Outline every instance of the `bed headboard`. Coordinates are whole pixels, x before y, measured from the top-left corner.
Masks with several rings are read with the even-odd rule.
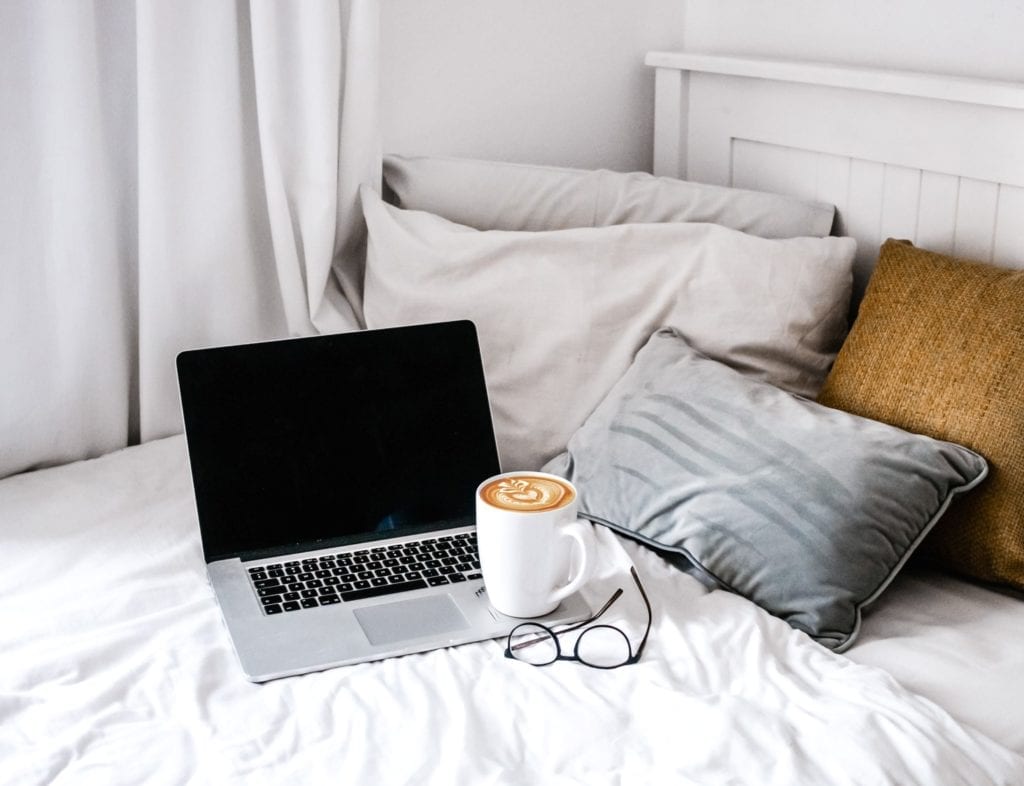
[[[709,183],[789,194],[833,203],[838,211],[834,233],[857,238],[856,292],[858,299],[874,264],[880,243],[888,237],[906,238],[927,249],[1014,267],[1024,267],[1024,84],[817,63],[652,51],[645,62],[656,69],[654,173]]]

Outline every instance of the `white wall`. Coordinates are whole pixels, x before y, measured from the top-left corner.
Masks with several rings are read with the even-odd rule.
[[[793,57],[847,64],[857,64],[1024,82],[1024,2],[1020,0],[804,0],[687,0],[685,48],[698,52]]]
[[[381,0],[381,84],[384,151],[408,154],[451,155],[589,168],[604,167],[626,171],[650,169],[653,114],[653,75],[642,63],[646,50],[675,49],[682,46],[685,0]]]
[[[1024,0],[626,0],[382,0],[382,116],[385,151],[412,154],[453,155],[560,165],[634,170],[650,168],[653,90],[652,75],[641,63],[646,50],[686,48],[695,51],[791,57],[1019,81],[1024,81]]]

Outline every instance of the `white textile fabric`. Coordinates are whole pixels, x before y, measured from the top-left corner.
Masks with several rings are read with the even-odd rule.
[[[186,0],[178,2],[15,0],[0,4],[0,100],[3,110],[0,168],[0,477],[35,466],[59,463],[181,430],[173,362],[177,352],[188,347],[342,330],[360,326],[363,230],[356,197],[359,183],[379,183],[381,169],[377,119],[377,0],[313,0],[297,3]]]
[[[0,783],[21,786],[56,783],[93,784],[440,784],[755,784],[759,785],[1024,784],[1024,759],[979,732],[957,723],[943,708],[901,687],[887,672],[835,655],[737,595],[707,589],[654,554],[598,528],[600,562],[587,599],[597,607],[619,586],[625,592],[602,620],[625,627],[633,643],[639,641],[647,615],[626,571],[633,561],[653,605],[653,630],[640,663],[605,672],[563,662],[542,669],[504,659],[501,644],[490,641],[253,685],[245,680],[231,649],[204,571],[183,439],[178,435],[87,461],[0,480],[0,554]]]

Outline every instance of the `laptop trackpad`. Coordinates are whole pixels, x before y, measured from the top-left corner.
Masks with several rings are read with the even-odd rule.
[[[374,645],[383,645],[405,640],[470,628],[469,623],[449,595],[434,595],[423,598],[418,598],[357,609],[354,613],[370,643]]]

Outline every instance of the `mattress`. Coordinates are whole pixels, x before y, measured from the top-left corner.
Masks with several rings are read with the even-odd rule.
[[[1006,702],[1013,716],[992,724],[974,691],[993,698],[1013,689],[1010,630],[1019,630],[1020,615],[1005,596],[978,594],[976,610],[943,618],[942,589],[959,585],[908,577],[870,617],[863,642],[847,657],[829,651],[737,595],[709,590],[647,549],[597,528],[599,565],[586,597],[596,607],[619,585],[627,591],[607,616],[638,641],[647,618],[641,600],[630,588],[628,566],[635,565],[655,609],[651,636],[640,663],[607,672],[562,662],[542,669],[504,659],[501,642],[484,642],[253,685],[240,671],[205,575],[182,437],[172,437],[92,460],[0,480],[0,783],[23,784],[540,783],[962,784],[1024,782],[1024,761],[1011,728],[1022,720],[1021,702]],[[993,665],[992,680],[972,672],[982,660]],[[954,605],[971,595],[961,588],[950,590]],[[970,652],[939,652],[968,641]],[[934,667],[937,678],[923,678],[916,672]]]

